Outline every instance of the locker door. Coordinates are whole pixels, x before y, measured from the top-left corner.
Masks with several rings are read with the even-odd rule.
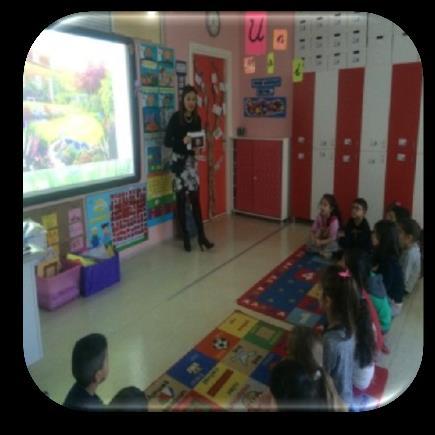
[[[423,194],[424,188],[423,183],[424,177],[423,154],[418,154],[416,160],[415,180],[414,187],[412,214],[413,217],[420,225],[423,229],[424,222],[423,205]]]
[[[334,184],[334,159],[335,153],[334,149],[331,148],[327,149],[313,149],[313,169],[312,186],[311,209],[311,219],[315,219],[318,214],[318,207],[321,197],[326,193],[332,193]]]
[[[412,62],[420,62],[420,56],[416,47],[414,43],[408,35],[398,26],[394,24],[393,27],[392,59],[393,64],[407,63]]]
[[[367,55],[367,66],[384,65],[390,65],[392,60],[392,45],[393,23],[389,20],[374,14],[369,14],[368,21],[368,32]]]
[[[388,131],[388,121],[390,106],[392,65],[384,65],[382,66],[373,66],[365,68],[363,106],[361,141],[361,150],[381,150],[386,151]]]
[[[424,129],[423,131],[424,125],[424,111],[423,107],[424,101],[424,87],[422,82],[422,87],[420,103],[420,111],[419,122],[418,139],[417,150],[417,154],[423,154],[424,150],[423,144],[424,140]]]
[[[234,141],[234,182],[235,192],[234,205],[235,209],[248,212],[253,212],[254,204],[253,157],[253,145],[252,141],[239,139]]]
[[[315,100],[314,114],[313,148],[333,148],[335,144],[337,105],[338,71],[325,71],[316,73],[314,102]]]
[[[386,151],[361,151],[360,156],[359,177],[358,196],[364,198],[368,204],[367,219],[372,228],[378,220],[382,219],[383,215],[385,173],[386,167]]]
[[[280,218],[281,214],[282,182],[282,141],[255,141],[254,142],[254,160],[253,164],[254,168],[254,213],[262,215]]]
[[[312,159],[312,154],[314,103],[314,93],[315,73],[306,73],[302,82],[294,83],[293,94],[293,113],[292,124],[293,132],[292,136],[290,196],[291,212],[294,217],[305,219],[310,219],[311,193]]]
[[[362,113],[364,74],[364,68],[341,70],[339,74],[337,113],[337,136],[335,159],[334,192],[341,209],[343,221],[347,220],[350,216],[351,202],[356,198],[358,191],[358,179]]]
[[[395,200],[402,202],[405,207],[411,210],[413,202],[413,193],[416,159],[417,137],[419,122],[419,112],[421,101],[422,67],[420,63],[401,63],[393,66],[391,97],[391,105],[389,123],[387,164],[385,194],[385,206]]]

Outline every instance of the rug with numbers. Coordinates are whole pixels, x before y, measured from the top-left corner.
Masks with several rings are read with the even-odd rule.
[[[262,321],[237,310],[218,326],[145,390],[149,411],[242,411],[269,410],[270,396],[268,386],[271,369],[285,357],[289,331]],[[358,398],[354,410],[362,410],[366,407],[379,406],[386,380],[386,369],[376,368],[375,385],[364,393],[355,391]]]
[[[317,284],[319,272],[331,262],[315,254],[307,253],[304,246],[302,246],[243,294],[237,301],[239,305],[294,325],[303,325],[314,327],[324,323],[325,319],[320,306],[320,292]]]

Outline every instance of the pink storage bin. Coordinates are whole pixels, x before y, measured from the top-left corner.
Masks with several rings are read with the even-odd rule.
[[[53,310],[65,304],[78,297],[80,293],[80,281],[81,265],[73,264],[75,263],[66,262],[62,271],[54,277],[44,278],[36,277],[37,288],[38,304],[41,308],[48,310]]]

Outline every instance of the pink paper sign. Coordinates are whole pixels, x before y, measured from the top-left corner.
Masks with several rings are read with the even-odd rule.
[[[70,209],[68,213],[69,219],[69,224],[74,224],[72,223],[80,222],[82,219],[82,213],[80,208],[76,208],[74,209]]]
[[[69,227],[70,238],[73,238],[79,236],[83,234],[83,226],[82,222],[78,222],[71,224]]]
[[[267,48],[267,41],[266,37],[267,33],[267,12],[247,12],[245,15],[245,55],[262,55],[266,54]]]
[[[73,253],[79,252],[83,250],[85,247],[84,241],[83,237],[77,237],[79,238],[72,239],[70,242],[70,251]]]

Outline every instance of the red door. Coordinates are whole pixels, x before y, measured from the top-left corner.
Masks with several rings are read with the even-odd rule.
[[[411,210],[413,205],[413,195],[416,159],[417,140],[419,121],[422,78],[422,70],[421,63],[393,64],[388,141],[384,207],[396,200],[401,202],[403,206]]]
[[[337,110],[336,145],[334,179],[334,193],[339,205],[343,220],[343,225],[350,217],[352,201],[357,197],[358,193],[359,165],[360,143],[361,134],[363,99],[364,77],[365,68],[356,68],[352,69],[344,69],[339,71],[338,95]]]
[[[314,106],[315,73],[305,73],[302,81],[293,84],[293,99],[292,138],[290,196],[291,214],[297,218],[310,219],[311,195],[312,171],[313,122]]]
[[[252,141],[241,139],[235,141],[234,148],[234,186],[235,190],[234,194],[235,198],[235,209],[242,211],[253,213],[254,205],[254,183],[253,176],[254,172],[253,153],[253,145]]]
[[[269,216],[280,218],[281,214],[282,182],[282,143],[279,141],[257,141],[253,141],[254,145],[254,213]]]
[[[225,140],[225,119],[226,115],[225,106],[225,63],[224,59],[195,54],[193,59],[194,65],[193,73],[195,86],[198,92],[198,107],[202,123],[202,128],[206,131],[207,145],[201,153],[199,165],[201,207],[203,220],[226,212],[226,156],[224,144]]]

